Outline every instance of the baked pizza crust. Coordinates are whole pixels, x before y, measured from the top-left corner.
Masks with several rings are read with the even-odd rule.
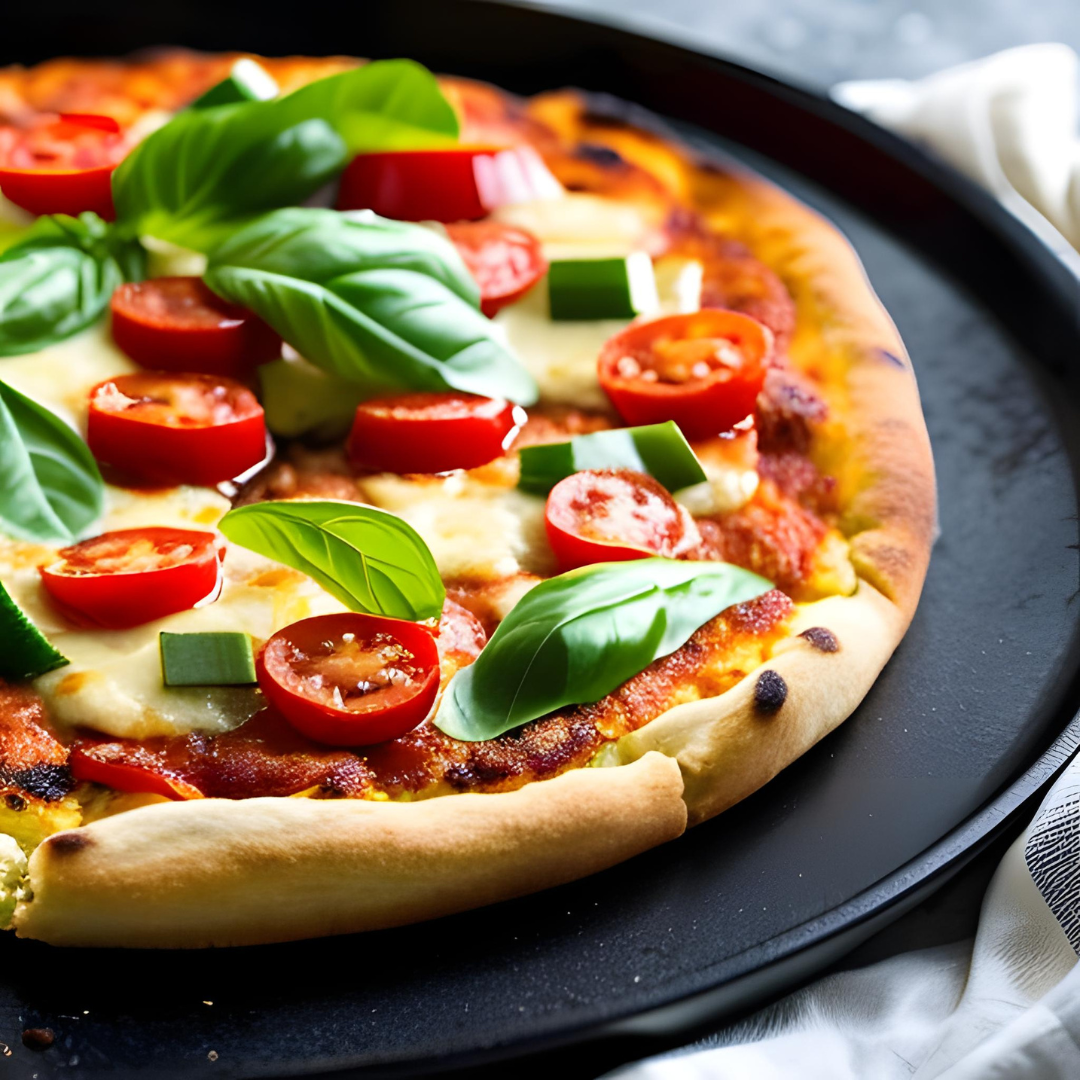
[[[711,227],[738,240],[781,276],[797,303],[797,329],[788,351],[795,366],[811,373],[829,401],[830,418],[814,435],[813,454],[824,471],[838,478],[842,521],[860,583],[855,593],[800,606],[791,632],[765,664],[721,696],[678,706],[601,751],[595,767],[580,769],[506,793],[458,795],[401,803],[293,798],[197,801],[144,807],[51,836],[30,858],[28,892],[12,919],[18,935],[69,946],[179,947],[266,943],[400,925],[504,900],[591,874],[673,837],[751,794],[842,722],[862,700],[908,628],[925,577],[935,526],[935,488],[930,447],[911,366],[895,328],[871,289],[854,251],[834,226],[781,190],[743,169],[696,159],[689,149],[626,121],[605,98],[603,112],[575,91],[544,95],[525,106],[498,91],[451,79],[449,92],[488,127],[534,138],[537,130],[553,131],[565,147],[584,142],[616,149],[625,163],[625,196],[639,201],[674,197],[702,214]]]

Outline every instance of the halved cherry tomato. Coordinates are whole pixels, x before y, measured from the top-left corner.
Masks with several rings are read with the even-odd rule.
[[[88,114],[62,114],[58,117],[45,117],[26,127],[0,127],[0,191],[13,203],[35,214],[61,213],[75,215],[83,211],[94,211],[107,220],[114,218],[110,175],[129,149],[117,123],[111,117]]]
[[[132,627],[187,609],[214,596],[220,586],[222,553],[213,532],[163,527],[147,527],[108,532],[60,550],[56,562],[39,568],[44,586],[57,605],[80,621],[112,629]]]
[[[253,313],[220,299],[197,277],[166,277],[124,284],[115,289],[111,302],[113,338],[122,351],[142,366],[156,370],[196,372],[242,378],[250,373],[255,365],[279,356],[282,339]]]
[[[556,484],[549,494],[545,512],[546,529],[552,549],[562,571],[598,562],[621,561],[659,555],[673,558],[686,554],[701,541],[697,528],[688,512],[676,503],[665,489],[648,475],[627,470],[589,470],[575,473]]]
[[[128,749],[126,744],[82,738],[72,746],[69,757],[69,767],[75,780],[95,782],[121,792],[157,794],[178,801],[204,798],[203,793],[190,783],[161,769],[160,763],[154,755],[146,754],[145,764],[140,764],[140,755],[137,748]]]
[[[695,313],[674,315],[633,323],[606,341],[597,364],[600,384],[627,425],[642,425],[674,420],[689,439],[706,438],[728,430],[752,412],[771,358],[774,343],[771,332],[756,320],[744,314],[721,309],[706,309]]]
[[[142,480],[158,483],[213,485],[242,475],[265,459],[267,447],[263,409],[249,389],[231,379],[196,373],[176,374],[147,372],[117,376],[91,389],[87,439],[95,458]]]
[[[501,455],[524,417],[510,402],[459,392],[407,394],[365,401],[358,406],[348,442],[349,459],[355,467],[401,473],[431,473],[478,467]]]
[[[444,222],[480,219],[499,206],[558,196],[563,191],[535,149],[527,145],[507,148],[469,147],[365,153],[354,158],[342,175],[337,205],[340,210],[369,209],[382,216],[409,221],[433,220]]]
[[[548,264],[543,255],[540,243],[534,236],[524,230],[492,221],[484,222],[463,222],[447,225],[447,231],[470,272],[480,286],[482,312],[491,318],[503,307],[517,300],[547,272]]]
[[[434,636],[425,625],[355,612],[306,618],[279,631],[268,640],[256,663],[259,684],[270,703],[297,729],[315,741],[336,746],[367,745],[393,739],[412,729],[429,714],[439,687],[439,656]]]

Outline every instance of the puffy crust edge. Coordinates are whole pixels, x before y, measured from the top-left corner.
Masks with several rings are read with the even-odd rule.
[[[398,926],[493,903],[585,877],[683,833],[687,818],[678,763],[660,753],[647,753],[628,767],[579,769],[508,793],[459,795],[412,803],[263,798],[237,802],[214,799],[149,806],[53,835],[36,849],[29,862],[30,900],[18,904],[12,921],[18,935],[67,946],[198,947],[267,943]]]

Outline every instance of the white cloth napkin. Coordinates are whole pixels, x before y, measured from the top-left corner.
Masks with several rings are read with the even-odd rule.
[[[619,1080],[1047,1080],[1080,1080],[1080,757],[1063,773],[1022,837],[1008,851],[985,894],[976,939],[901,955],[863,969],[832,975],[691,1047],[616,1070]],[[911,83],[897,80],[845,83],[833,89],[837,100],[920,143],[986,187],[1074,266],[1080,269],[1080,139],[1077,132],[1079,59],[1064,45],[1047,44],[1014,49]]]

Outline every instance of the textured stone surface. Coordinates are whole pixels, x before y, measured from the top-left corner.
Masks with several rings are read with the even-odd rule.
[[[1065,42],[1080,51],[1080,2],[1073,0],[927,0],[915,4],[905,0],[638,0],[547,0],[550,6],[634,22],[643,29],[691,31],[705,47],[721,50],[752,65],[805,82],[822,85],[853,78],[916,77],[1015,45],[1055,40]]]

